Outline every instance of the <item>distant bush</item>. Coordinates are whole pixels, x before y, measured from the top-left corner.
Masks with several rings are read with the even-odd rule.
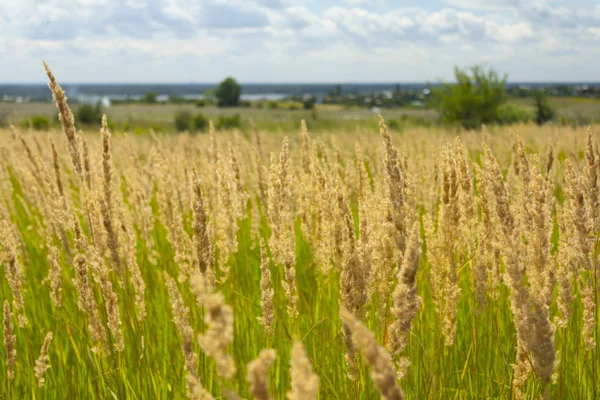
[[[521,123],[529,123],[532,119],[532,115],[525,110],[513,104],[504,104],[498,108],[498,122],[503,125],[507,125]]]
[[[168,102],[172,104],[182,104],[186,102],[186,100],[182,97],[174,94],[170,94],[172,95],[169,95]]]
[[[205,107],[206,105],[206,100],[202,99],[199,99],[195,101],[195,106],[198,107]]]
[[[31,127],[32,129],[42,131],[48,131],[50,127],[50,120],[48,117],[40,115],[35,115],[24,121],[20,125],[25,128]]]
[[[270,110],[278,109],[279,105],[277,101],[269,101],[267,104],[267,108]]]
[[[397,130],[400,128],[400,124],[398,120],[396,119],[387,119],[386,123],[388,128],[393,130]]]
[[[209,124],[209,120],[204,114],[198,113],[193,116],[192,121],[193,130],[202,132],[206,130],[207,129]]]
[[[227,129],[240,128],[241,126],[241,121],[240,114],[236,114],[229,116],[220,116],[217,122],[216,127],[221,130]]]
[[[192,130],[192,116],[190,112],[186,111],[178,111],[174,118],[174,124],[177,131],[179,132]]]
[[[316,101],[316,98],[312,97],[310,97],[303,100],[303,108],[306,110],[310,110],[314,109]]]
[[[554,119],[555,115],[555,111],[550,107],[547,96],[541,91],[538,90],[533,92],[533,96],[536,109],[535,116],[535,120],[538,125],[541,125]]]
[[[75,117],[78,122],[84,124],[101,124],[102,115],[103,111],[100,103],[98,103],[94,106],[90,104],[83,104],[77,109]]]
[[[149,104],[153,104],[157,103],[158,93],[153,91],[149,92],[147,92],[141,99],[140,101],[143,103]]]

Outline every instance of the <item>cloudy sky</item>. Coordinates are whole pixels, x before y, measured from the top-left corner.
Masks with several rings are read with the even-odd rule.
[[[44,82],[41,60],[46,60],[61,82],[215,82],[230,74],[243,82],[412,82],[451,78],[453,65],[465,66],[474,63],[484,63],[508,74],[510,81],[600,81],[600,1],[589,0],[279,0],[0,0],[0,82]]]

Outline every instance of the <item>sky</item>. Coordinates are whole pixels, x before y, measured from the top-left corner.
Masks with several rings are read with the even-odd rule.
[[[212,83],[231,75],[243,83],[332,82],[420,82],[452,79],[454,66],[464,67],[477,63],[486,65],[508,75],[508,81],[600,81],[600,2],[592,0],[433,0],[410,1],[388,0],[8,0],[0,0],[0,83],[40,83],[46,81],[41,60],[48,62],[60,82],[117,82]]]

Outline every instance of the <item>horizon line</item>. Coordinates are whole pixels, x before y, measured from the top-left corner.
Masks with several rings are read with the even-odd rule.
[[[349,81],[345,82],[329,81],[320,81],[312,82],[308,81],[288,82],[247,82],[237,81],[241,85],[342,85],[374,85],[419,84],[430,84],[455,83],[455,81],[435,81],[435,82],[424,80],[426,81]],[[208,82],[184,82],[152,81],[136,82],[118,81],[112,82],[108,81],[102,82],[67,81],[59,82],[60,85],[71,85],[75,84],[80,85],[217,85],[222,81]],[[563,81],[557,80],[516,80],[512,81],[506,81],[507,84],[600,84],[600,80],[594,81],[585,81],[567,80]],[[13,85],[48,85],[47,81],[39,82],[0,82],[0,86]]]

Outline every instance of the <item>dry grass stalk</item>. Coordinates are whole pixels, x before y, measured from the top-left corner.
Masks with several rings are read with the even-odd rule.
[[[9,380],[14,379],[14,368],[16,361],[16,354],[17,354],[15,346],[16,339],[16,335],[14,335],[14,329],[13,325],[12,320],[13,313],[11,312],[8,300],[4,300],[3,319],[4,348],[6,357],[7,376]]]
[[[382,397],[387,400],[404,400],[404,395],[396,380],[396,371],[390,357],[390,354],[382,347],[377,342],[374,334],[370,331],[353,315],[345,310],[341,310],[342,321],[347,325],[352,333],[352,340],[356,346],[360,349],[367,362],[371,368],[371,376]]]
[[[272,232],[269,243],[274,262],[278,265],[283,266],[284,276],[282,283],[288,301],[287,310],[292,319],[296,319],[298,315],[297,302],[295,252],[295,247],[293,242],[295,238],[291,214],[290,171],[289,144],[286,136],[284,139],[278,164],[273,154],[271,158],[269,197],[268,203],[269,207],[268,216]]]
[[[194,263],[194,268],[204,275],[213,291],[214,289],[214,250],[212,242],[210,227],[208,223],[208,217],[206,212],[203,194],[202,183],[195,170],[194,171],[192,177],[193,201],[192,205],[193,219],[192,227],[193,229]]]
[[[62,267],[60,263],[59,252],[58,247],[54,244],[51,234],[46,234],[46,245],[48,252],[47,258],[50,265],[48,275],[45,280],[48,284],[50,288],[50,297],[53,303],[56,307],[60,307],[62,302],[62,298],[61,294],[62,290]]]
[[[75,277],[73,282],[78,292],[78,306],[80,310],[84,312],[88,320],[88,330],[95,344],[92,348],[93,353],[99,350],[96,345],[99,344],[103,347],[106,347],[106,331],[101,321],[95,297],[89,281],[88,272],[88,261],[86,257],[86,243],[76,216],[74,219],[75,245],[77,253],[73,261],[73,265],[75,270]]]
[[[15,238],[9,223],[5,220],[2,226],[0,239],[3,249],[3,256],[5,267],[5,275],[10,287],[13,298],[12,302],[14,311],[16,313],[19,327],[23,328],[29,322],[24,313],[25,304],[21,287],[25,279],[17,255],[17,246]]]
[[[458,274],[455,255],[457,240],[456,229],[459,225],[458,180],[455,159],[448,146],[443,153],[443,180],[441,202],[439,209],[437,232],[434,228],[433,222],[429,217],[425,221],[425,229],[428,242],[428,252],[431,265],[431,278],[432,292],[437,311],[441,321],[445,344],[449,346],[453,345],[456,333],[457,313],[457,308],[461,290],[458,284]]]
[[[250,385],[250,391],[257,400],[270,400],[271,398],[268,386],[268,371],[271,365],[274,361],[276,357],[276,353],[274,349],[264,349],[259,352],[258,358],[250,362],[247,367],[247,379]]]
[[[189,309],[185,304],[178,288],[174,280],[164,271],[164,277],[170,299],[174,323],[181,337],[181,345],[185,363],[185,370],[197,380],[199,380],[197,372],[197,356],[193,348],[193,341],[194,333],[189,323]]]
[[[292,390],[287,393],[288,400],[312,400],[317,399],[319,384],[319,379],[317,375],[313,374],[311,364],[303,345],[300,341],[297,341],[293,344],[291,358],[291,380]]]
[[[51,146],[52,153],[53,167],[55,172],[56,186],[59,194],[63,199],[65,194],[60,170],[60,163],[58,154],[56,148],[55,144],[50,133],[48,133],[48,139]]]
[[[496,224],[502,228],[500,241],[506,268],[504,279],[510,290],[511,308],[517,332],[517,356],[513,384],[519,396],[529,372],[533,371],[545,388],[550,383],[555,364],[554,327],[550,320],[549,304],[551,299],[554,282],[553,274],[550,268],[550,237],[552,229],[552,206],[550,191],[538,160],[534,157],[533,168],[528,160],[521,140],[517,137],[517,152],[519,157],[523,198],[531,198],[533,202],[521,201],[519,210],[514,210],[510,208],[508,193],[496,160],[490,150],[486,147],[486,167],[495,197]],[[526,285],[523,272],[535,287],[535,291],[531,290],[532,286]]]
[[[186,383],[188,391],[188,395],[191,400],[213,400],[213,396],[204,388],[200,382],[199,378],[195,374],[189,373],[186,376]]]
[[[465,149],[460,137],[457,136],[455,141],[456,143],[456,170],[460,189],[458,195],[461,233],[464,237],[464,241],[466,245],[471,245],[474,238],[474,229],[477,222],[475,205],[474,200],[473,181],[470,164],[467,160],[465,153]]]
[[[367,274],[369,271],[369,266],[361,265],[361,259],[359,249],[355,235],[352,216],[341,189],[341,182],[338,182],[336,197],[337,197],[336,230],[339,236],[340,292],[340,297],[342,308],[350,310],[355,314],[362,315],[364,305],[367,299]],[[342,335],[347,351],[345,358],[348,369],[349,378],[353,380],[357,380],[356,351],[351,339],[351,333],[348,327],[343,323],[342,330]]]
[[[235,360],[227,351],[228,346],[232,344],[234,334],[233,327],[234,319],[232,306],[225,304],[223,294],[216,292],[207,292],[203,287],[202,277],[197,274],[192,277],[191,282],[195,295],[200,294],[202,298],[197,300],[205,306],[205,322],[209,327],[204,334],[198,336],[198,342],[203,351],[215,360],[218,374],[227,379],[232,379],[236,371]]]
[[[124,341],[120,329],[121,321],[119,307],[118,296],[113,289],[113,285],[109,277],[109,271],[105,264],[104,260],[94,253],[94,249],[90,248],[91,263],[92,269],[97,275],[105,305],[108,320],[107,324],[114,340],[114,347],[117,352],[122,352],[124,349]]]
[[[261,260],[261,279],[260,283],[261,293],[261,306],[262,314],[259,318],[259,322],[263,327],[266,335],[273,335],[274,331],[274,305],[273,303],[274,291],[271,284],[271,276],[269,268],[269,258],[267,253],[265,244],[263,239],[261,238],[260,242]]]
[[[39,357],[36,361],[34,370],[37,381],[38,387],[43,387],[45,383],[45,379],[44,376],[46,372],[50,367],[48,363],[49,359],[48,353],[48,349],[53,336],[52,332],[48,332],[44,340]]]
[[[72,161],[78,176],[83,181],[81,158],[77,137],[77,133],[75,128],[73,115],[67,103],[67,98],[64,91],[56,81],[55,76],[44,61],[43,64],[49,79],[49,87],[52,93],[54,101],[59,111],[59,117],[68,141],[68,148],[71,155]]]
[[[408,338],[412,325],[412,321],[416,316],[422,304],[421,298],[417,295],[416,278],[420,259],[421,247],[419,223],[416,222],[410,232],[409,239],[407,246],[407,252],[403,258],[403,263],[398,275],[398,282],[393,294],[393,303],[392,314],[396,319],[390,326],[388,348],[392,355],[397,355],[403,351],[408,342]]]
[[[137,311],[137,317],[139,321],[143,321],[146,316],[146,311],[145,294],[146,286],[137,259],[137,240],[131,219],[131,215],[126,213],[121,203],[119,210],[120,210],[120,218],[122,222],[121,227],[123,231],[124,245],[126,249],[126,260],[127,268],[130,274],[131,281],[133,285],[135,294],[135,300]]]
[[[229,270],[228,262],[230,255],[234,253],[237,249],[238,245],[237,237],[238,227],[237,219],[239,212],[237,205],[237,199],[233,179],[229,170],[226,165],[222,154],[218,151],[217,156],[217,198],[216,221],[217,245],[219,249],[219,266],[223,275],[222,281],[226,281],[228,276]]]
[[[387,177],[389,196],[391,207],[391,219],[396,231],[394,237],[398,250],[402,253],[405,252],[407,236],[407,212],[406,185],[405,178],[402,173],[399,154],[392,142],[392,138],[389,132],[382,116],[378,113],[380,133],[384,142],[386,153],[384,164]]]
[[[101,131],[102,143],[102,160],[103,182],[103,187],[104,201],[111,215],[113,210],[112,195],[112,174],[111,151],[111,144],[110,146],[111,135],[108,126],[106,114],[102,114],[102,121]]]

